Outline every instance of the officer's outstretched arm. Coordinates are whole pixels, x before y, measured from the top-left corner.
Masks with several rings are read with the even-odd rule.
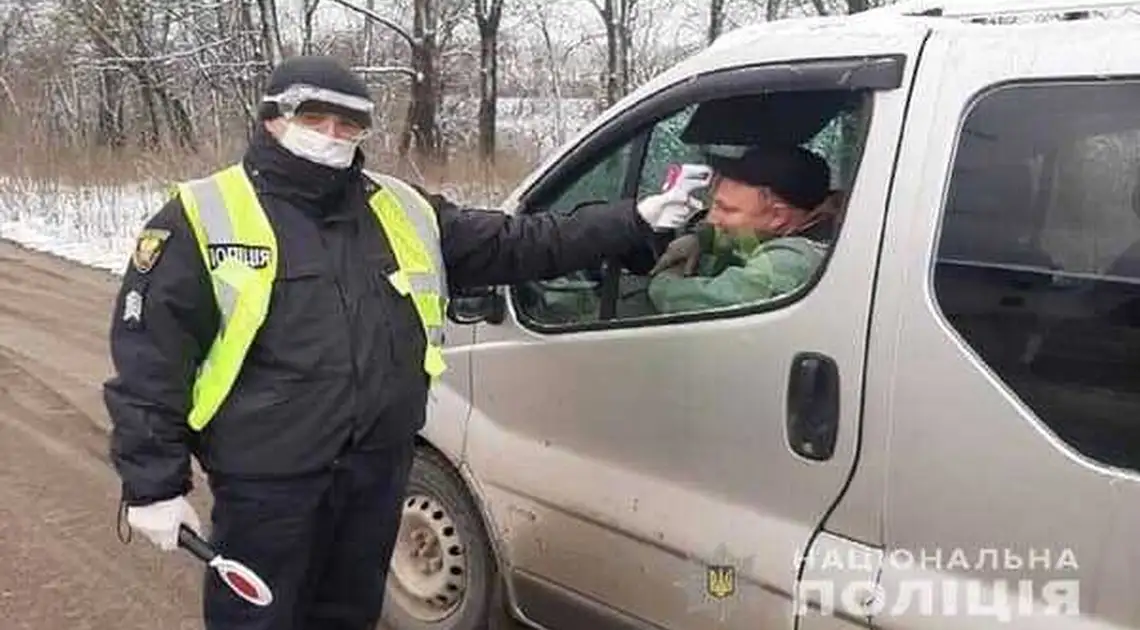
[[[513,216],[496,211],[460,208],[440,196],[426,195],[435,208],[440,222],[442,247],[450,284],[456,288],[506,284],[529,280],[552,278],[577,270],[597,266],[605,257],[624,258],[641,254],[652,256],[650,248],[652,229],[640,216],[633,201],[584,207],[568,215],[550,212]]]
[[[116,373],[104,384],[104,400],[113,425],[110,448],[112,461],[123,482],[123,497],[128,505],[139,505],[183,495],[192,488],[189,454],[191,435],[187,420],[195,371],[217,329],[217,308],[201,256],[179,202],[172,199],[147,224],[140,235],[114,304],[109,344]]]

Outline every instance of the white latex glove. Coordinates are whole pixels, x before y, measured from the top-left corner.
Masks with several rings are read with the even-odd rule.
[[[703,209],[701,203],[691,196],[693,192],[709,185],[712,175],[712,170],[709,166],[687,164],[678,166],[670,175],[663,192],[647,197],[639,202],[637,209],[642,218],[655,230],[675,229],[681,227],[695,214]]]
[[[679,199],[674,198],[673,193],[662,193],[647,197],[639,202],[637,209],[642,218],[655,230],[677,229],[685,224],[691,217],[702,209],[699,203],[694,199],[686,197]]]
[[[198,514],[184,496],[175,498],[142,506],[127,507],[127,519],[131,528],[138,530],[155,545],[165,552],[177,549],[180,524],[185,523],[196,532],[202,531]]]

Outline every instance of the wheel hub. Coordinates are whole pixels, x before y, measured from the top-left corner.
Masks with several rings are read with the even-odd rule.
[[[418,494],[408,496],[403,503],[402,518],[393,553],[388,583],[390,595],[409,613],[425,622],[438,621],[453,613],[462,601],[466,590],[466,548],[451,517],[440,502],[429,496]]]

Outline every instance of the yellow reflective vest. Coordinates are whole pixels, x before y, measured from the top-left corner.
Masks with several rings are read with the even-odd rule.
[[[205,178],[175,185],[209,273],[220,313],[219,331],[197,373],[192,392],[192,407],[187,419],[191,429],[202,431],[222,405],[242,369],[245,358],[269,312],[279,255],[274,231],[240,162]],[[427,341],[423,367],[433,382],[447,368],[442,353],[444,319],[448,300],[445,270],[440,243],[439,226],[434,207],[412,187],[394,177],[365,172],[379,187],[368,203],[393,250],[399,268],[387,278],[401,295],[411,297],[423,326]]]

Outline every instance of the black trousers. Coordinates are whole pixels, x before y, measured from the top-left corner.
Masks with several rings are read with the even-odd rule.
[[[257,607],[234,595],[210,568],[206,571],[203,605],[206,630],[374,630],[381,613],[386,578],[400,520],[400,510],[413,457],[413,446],[411,442],[382,451],[358,452],[343,455],[328,472],[301,477],[266,480],[237,479],[214,476],[209,480],[214,497],[210,540],[224,556],[242,562],[259,574],[273,591],[274,600],[269,607]]]

